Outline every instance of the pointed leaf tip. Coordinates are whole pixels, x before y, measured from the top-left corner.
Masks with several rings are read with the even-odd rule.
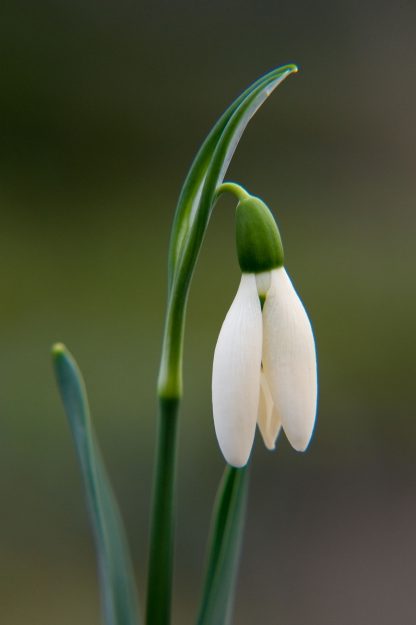
[[[53,344],[51,351],[53,357],[57,357],[62,355],[66,353],[68,351],[67,350],[64,344],[60,342],[56,342],[58,343]]]
[[[54,367],[59,389],[73,437],[83,479],[86,499],[95,540],[100,580],[105,625],[140,625],[140,618],[134,574],[124,528],[120,513],[102,458],[91,421],[84,381],[82,375],[74,358],[62,343],[56,343],[52,349]]]

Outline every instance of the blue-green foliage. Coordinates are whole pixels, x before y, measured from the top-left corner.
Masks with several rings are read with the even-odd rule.
[[[237,574],[244,523],[247,496],[248,478],[248,467],[238,469],[227,465],[220,485],[214,510],[203,591],[197,625],[228,625],[231,621],[235,583]]]
[[[71,430],[82,474],[86,498],[95,539],[101,589],[105,625],[139,625],[140,621],[134,575],[120,512],[110,484],[92,426],[84,383],[79,369],[73,357],[63,345],[59,344],[53,348],[53,361],[58,385]]]

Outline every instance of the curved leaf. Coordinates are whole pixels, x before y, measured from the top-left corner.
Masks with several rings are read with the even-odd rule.
[[[139,625],[140,621],[134,575],[120,512],[111,487],[92,426],[85,388],[81,373],[73,357],[61,343],[53,347],[53,363],[59,389],[72,433],[84,483],[85,493],[95,540],[101,589],[105,625]]]
[[[255,82],[234,101],[217,122],[202,145],[191,167],[180,194],[172,231],[169,255],[169,270],[171,279],[181,253],[181,249],[196,216],[208,170],[212,169],[215,152],[217,161],[222,158],[221,167],[216,180],[212,179],[210,187],[214,182],[216,188],[221,183],[240,139],[249,121],[265,100],[280,83],[289,75],[297,70],[296,65],[286,65],[273,70]],[[216,153],[219,144],[223,147]]]

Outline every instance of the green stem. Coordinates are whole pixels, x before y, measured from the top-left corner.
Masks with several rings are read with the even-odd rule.
[[[242,186],[231,182],[227,182],[222,184],[217,188],[216,193],[216,199],[223,193],[228,192],[232,194],[240,201],[249,198],[250,196]]]
[[[168,400],[161,398],[160,403],[157,443],[156,465],[153,492],[148,580],[146,625],[170,625],[170,616],[172,585],[173,555],[175,480],[176,470],[177,430],[179,399]]]

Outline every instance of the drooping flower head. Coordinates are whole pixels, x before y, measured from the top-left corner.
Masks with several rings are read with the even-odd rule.
[[[281,427],[295,450],[304,451],[309,444],[315,421],[317,397],[317,375],[315,345],[310,322],[302,303],[283,265],[284,257],[280,234],[271,212],[260,199],[247,195],[236,207],[236,238],[239,263],[243,273],[237,293],[222,326],[215,349],[212,382],[212,397],[215,429],[220,447],[227,462],[236,467],[244,466],[248,462],[254,439],[257,423],[267,448],[273,449]]]

